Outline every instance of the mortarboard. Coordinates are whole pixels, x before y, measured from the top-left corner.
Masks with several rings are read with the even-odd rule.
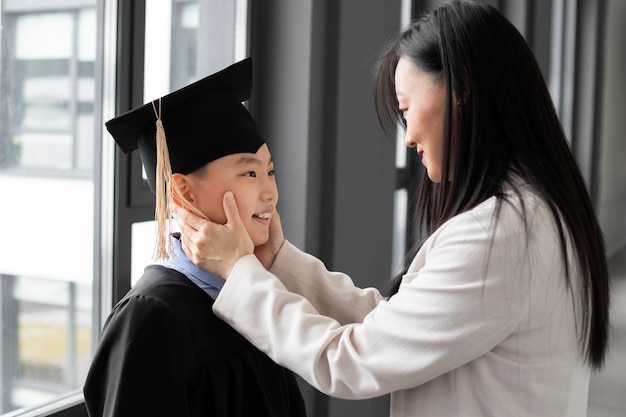
[[[125,154],[139,148],[151,190],[155,192],[155,172],[157,155],[156,148],[156,120],[159,113],[166,135],[170,161],[173,173],[187,174],[218,158],[234,153],[249,152],[256,153],[265,142],[259,133],[255,122],[245,107],[241,103],[249,98],[252,84],[252,59],[247,58],[220,71],[160,98],[124,113],[106,122],[106,127]]]
[[[256,123],[242,102],[249,99],[252,85],[252,62],[250,57],[189,85],[120,115],[105,123],[107,129],[125,154],[138,149],[146,172],[148,184],[155,195],[157,204],[155,216],[160,236],[157,245],[157,258],[165,257],[163,246],[163,225],[171,216],[169,208],[170,193],[176,193],[170,182],[172,173],[188,174],[221,157],[237,153],[256,153],[265,142],[258,131]]]

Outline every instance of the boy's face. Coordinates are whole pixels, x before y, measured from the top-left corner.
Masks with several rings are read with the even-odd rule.
[[[268,148],[265,143],[255,154],[249,153],[241,153],[233,154],[222,157],[207,164],[203,175],[181,175],[184,179],[184,184],[181,190],[186,198],[212,221],[222,224],[226,224],[226,218],[223,207],[223,197],[226,191],[233,191],[241,218],[255,246],[265,243],[269,237],[269,224],[278,200],[278,191],[275,179],[274,165]]]

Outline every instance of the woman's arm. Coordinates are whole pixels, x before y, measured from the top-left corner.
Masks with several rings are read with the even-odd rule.
[[[361,321],[344,324],[319,312],[315,305],[300,295],[292,292],[273,274],[265,269],[254,256],[244,256],[234,267],[214,306],[214,311],[275,361],[297,373],[319,390],[333,396],[354,399],[374,397],[394,391],[418,386],[486,354],[514,332],[526,315],[530,283],[524,280],[533,272],[526,269],[534,263],[526,251],[528,247],[523,236],[524,225],[520,222],[514,227],[491,234],[490,223],[492,210],[476,218],[476,213],[469,213],[442,227],[425,245],[397,294],[388,301],[382,300]],[[295,266],[302,276],[310,276],[298,261]],[[550,258],[555,254],[545,252],[540,255]],[[299,286],[307,280],[297,279]]]
[[[281,279],[288,290],[305,296],[320,313],[334,318],[342,323],[362,321],[363,317],[383,298],[376,289],[361,289],[356,287],[347,275],[328,271],[320,260],[299,250],[285,242],[278,212],[274,211],[271,220],[269,238],[265,244],[255,248],[253,252],[267,270],[272,266],[272,272]],[[235,200],[225,195],[224,206],[228,221],[226,225],[219,225],[198,217],[183,209],[176,207],[174,213],[181,230],[183,247],[191,260],[200,267],[224,277],[228,276],[232,264],[248,251],[247,246],[248,236],[240,221]]]
[[[344,324],[363,321],[364,317],[384,298],[376,288],[367,288],[363,289],[356,287],[350,277],[342,273],[328,271],[322,261],[317,258],[298,249],[289,242],[285,242],[275,259],[270,272],[279,278],[288,291],[304,296],[320,314],[331,317],[340,323]]]

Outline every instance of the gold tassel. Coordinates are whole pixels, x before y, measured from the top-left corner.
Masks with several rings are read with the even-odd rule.
[[[158,112],[153,101],[152,104],[156,117],[156,150],[157,154],[156,169],[156,200],[155,215],[157,239],[153,259],[158,260],[169,258],[172,254],[172,242],[170,237],[172,213],[171,212],[171,204],[177,201],[186,209],[204,219],[208,219],[201,211],[194,206],[184,197],[177,184],[172,179],[172,172],[169,154],[165,132],[161,118],[161,99],[159,99],[159,108]]]
[[[156,201],[155,214],[157,238],[155,250],[153,258],[157,260],[163,259],[167,259],[171,253],[172,245],[170,236],[171,224],[171,193],[170,184],[172,176],[172,172],[165,132],[161,118],[161,99],[159,99],[159,110],[157,111],[153,101],[152,104],[156,117],[156,150],[157,154],[156,171]]]

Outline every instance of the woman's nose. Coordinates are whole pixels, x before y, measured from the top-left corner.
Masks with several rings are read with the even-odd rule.
[[[405,137],[405,145],[409,148],[414,148],[417,146],[417,142],[412,139],[408,133],[407,133]]]

